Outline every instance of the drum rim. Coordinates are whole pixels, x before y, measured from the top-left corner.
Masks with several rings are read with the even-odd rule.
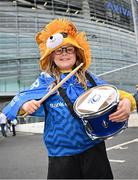
[[[89,89],[88,90],[87,92],[91,90],[92,89],[96,89],[98,87],[104,87],[105,86],[106,87],[107,86],[112,88],[115,89],[117,94],[116,95],[116,101],[111,103],[111,104],[106,107],[102,109],[97,113],[98,112],[91,113],[93,112],[88,113],[84,113],[86,114],[82,113],[81,114],[77,111],[76,107],[77,101],[78,103],[78,98],[81,98],[85,93],[86,95],[86,91],[79,96],[76,100],[73,105],[73,108],[76,114],[81,118],[85,117],[84,118],[91,116],[89,115],[92,115],[94,117],[104,114],[104,110],[106,109],[107,111],[111,109],[111,108],[119,103],[119,92],[117,88],[113,85],[108,84],[105,84],[101,85],[95,86]]]

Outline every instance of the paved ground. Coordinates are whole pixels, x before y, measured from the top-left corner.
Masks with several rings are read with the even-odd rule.
[[[38,134],[24,133],[19,132],[15,138],[10,135],[7,139],[0,136],[0,179],[46,179],[47,169],[47,154],[44,146],[42,140],[42,135]],[[106,141],[108,155],[110,160],[114,175],[115,179],[138,179],[138,128],[134,127],[135,128],[129,128],[122,133],[123,134],[118,135],[111,139]]]
[[[42,179],[46,177],[47,171],[47,155],[45,151],[45,148],[42,141],[42,135],[33,134],[25,133],[17,133],[16,137],[9,136],[8,138],[0,138],[0,179]]]
[[[106,141],[108,156],[110,160],[115,179],[138,179],[138,127],[132,127],[134,128],[129,128],[125,130],[122,134],[115,136],[113,139],[109,140]]]

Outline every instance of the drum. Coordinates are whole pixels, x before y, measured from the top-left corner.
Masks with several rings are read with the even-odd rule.
[[[92,140],[99,139],[106,139],[124,131],[127,127],[127,120],[122,122],[111,122],[109,119],[109,115],[114,112],[116,111],[117,106],[119,102],[119,95],[118,91],[116,87],[111,85],[103,85],[101,86],[96,86],[90,89],[77,98],[77,99],[74,104],[74,110],[78,116],[79,116],[83,123],[87,134]]]

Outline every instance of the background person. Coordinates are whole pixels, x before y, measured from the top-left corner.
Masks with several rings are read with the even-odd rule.
[[[7,119],[5,115],[4,114],[0,112],[0,123],[2,136],[7,137],[6,128]]]
[[[138,114],[138,83],[136,86],[136,94],[135,92],[134,97],[136,101],[136,106],[137,112]]]
[[[4,108],[3,112],[10,120],[14,119],[21,110],[30,114],[37,112],[37,110],[42,108],[45,112],[44,141],[48,151],[49,162],[48,169],[48,179],[89,179],[87,178],[96,179],[113,179],[112,171],[110,165],[106,152],[104,140],[91,140],[85,131],[82,121],[71,112],[64,100],[61,91],[65,91],[66,97],[72,104],[84,92],[88,89],[94,86],[86,77],[86,72],[90,65],[91,58],[89,45],[83,32],[79,33],[73,23],[64,19],[56,19],[47,25],[42,31],[37,34],[36,39],[39,46],[41,57],[40,62],[40,66],[43,71],[38,78],[28,90],[23,91],[15,96],[9,105]],[[120,91],[120,101],[117,108],[117,111],[110,115],[109,120],[117,122],[124,121],[129,118],[130,113],[135,107],[135,101],[132,95],[123,91]],[[76,74],[66,81],[59,90],[55,92],[41,105],[39,100],[64,78],[75,68],[83,62],[83,67],[78,70]],[[106,82],[100,79],[93,74],[89,73],[92,80],[98,85],[107,84]]]
[[[7,122],[9,126],[10,131],[12,132],[12,136],[16,136],[16,129],[15,128],[17,124],[17,120],[15,119],[11,121],[9,120],[7,120]]]

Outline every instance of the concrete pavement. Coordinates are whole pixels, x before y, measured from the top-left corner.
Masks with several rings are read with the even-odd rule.
[[[0,136],[0,179],[46,179],[47,173],[47,164],[48,160],[47,157],[47,153],[44,146],[42,138],[42,134],[26,133],[21,132],[17,132],[17,136],[12,137],[10,133],[8,138],[4,138]],[[113,137],[112,139],[106,141],[107,151],[113,171],[115,179],[138,179],[138,157],[137,153],[138,149],[138,127],[130,127],[123,132],[123,133]]]

